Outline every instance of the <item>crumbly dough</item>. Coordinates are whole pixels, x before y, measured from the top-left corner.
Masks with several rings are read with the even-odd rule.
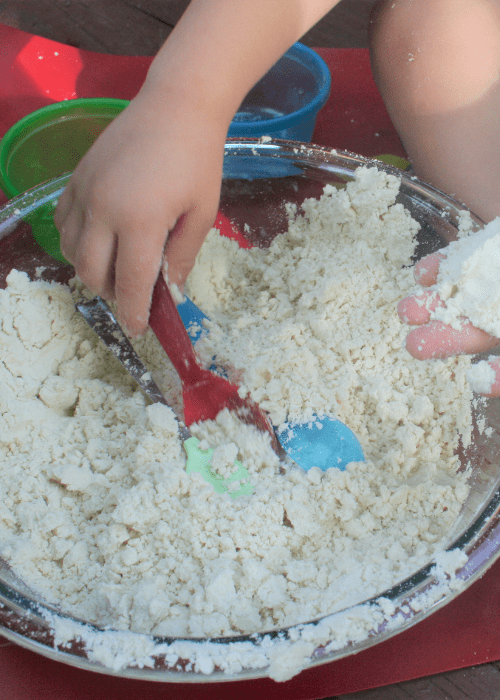
[[[496,378],[496,373],[489,361],[498,360],[498,356],[490,355],[488,361],[482,360],[471,366],[466,375],[467,379],[472,390],[480,394],[488,395],[491,391]]]
[[[445,303],[445,307],[439,307],[431,313],[431,317],[444,322],[459,330],[464,318],[468,318],[477,327],[500,339],[500,286],[498,282],[500,278],[500,216],[485,226],[483,230],[469,235],[463,235],[456,241],[451,242],[446,250],[446,256],[441,262],[436,284],[432,288]]]
[[[464,377],[469,363],[465,357],[423,364],[411,358],[402,347],[406,329],[397,317],[396,303],[414,285],[409,265],[416,225],[401,205],[394,203],[399,184],[393,176],[364,167],[344,190],[328,186],[321,200],[306,201],[301,212],[289,207],[290,229],[265,250],[243,250],[211,231],[190,280],[190,293],[211,318],[209,333],[197,346],[209,365],[214,355],[240,372],[244,386],[278,424],[319,414],[336,415],[358,435],[367,461],[349,465],[345,471],[291,468],[282,474],[267,437],[223,412],[216,421],[192,428],[194,433],[213,447],[234,443],[254,485],[254,494],[236,499],[218,494],[198,475],[185,473],[185,457],[172,412],[163,405],[149,405],[134,383],[74,310],[73,297],[80,289],[34,281],[13,270],[1,295],[0,410],[0,554],[29,586],[77,617],[119,630],[174,636],[208,637],[253,632],[307,621],[358,603],[392,586],[434,558],[468,494],[466,471],[457,473],[458,460],[454,453],[460,433],[466,443],[471,433],[470,392]],[[179,381],[155,338],[149,333],[135,347],[177,412],[181,410]],[[218,447],[219,471],[225,475],[236,448]]]

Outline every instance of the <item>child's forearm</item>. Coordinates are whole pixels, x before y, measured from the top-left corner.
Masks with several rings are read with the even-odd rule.
[[[247,93],[285,51],[318,21],[326,12],[337,4],[340,0],[192,0],[185,13],[154,60],[142,92],[157,101],[164,99],[177,99],[228,125]]]

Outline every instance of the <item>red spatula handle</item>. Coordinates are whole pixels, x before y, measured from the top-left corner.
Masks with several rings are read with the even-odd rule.
[[[238,387],[225,379],[201,367],[166,283],[160,273],[153,292],[149,323],[151,327],[179,375],[183,386],[184,414],[186,425],[205,420],[214,420],[222,409],[226,408],[237,413],[241,420],[255,426],[262,431],[269,433],[273,447],[280,457],[283,451],[277,439],[268,417],[250,398],[240,398]]]
[[[162,274],[160,274],[153,291],[149,322],[151,327],[179,375],[182,383],[194,384],[205,379],[208,371],[201,367],[186,330],[177,310],[175,303],[166,284]]]

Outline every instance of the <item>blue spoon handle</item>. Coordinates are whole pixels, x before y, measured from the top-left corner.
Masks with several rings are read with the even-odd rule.
[[[183,302],[177,306],[177,310],[192,342],[193,346],[201,336],[203,331],[203,321],[208,318],[186,295]]]

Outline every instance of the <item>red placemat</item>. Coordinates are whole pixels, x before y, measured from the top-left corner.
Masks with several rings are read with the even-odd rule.
[[[0,137],[19,119],[38,108],[57,101],[79,97],[110,97],[131,99],[140,88],[152,59],[148,57],[118,56],[85,51],[40,37],[0,24]],[[331,69],[332,85],[330,98],[318,117],[312,142],[370,156],[386,153],[404,156],[405,152],[387,114],[371,75],[368,51],[363,49],[317,49]]]
[[[443,609],[409,630],[357,655],[305,671],[288,682],[279,684],[267,679],[213,684],[168,684],[122,679],[73,668],[45,658],[12,644],[0,642],[0,700],[103,700],[161,700],[173,696],[180,700],[198,700],[261,697],[277,700],[311,700],[353,692],[500,659],[500,562],[496,562],[485,576]],[[0,24],[0,136],[19,119],[33,110],[56,101],[78,97],[133,97],[144,80],[151,58],[107,55],[84,51],[20,31]],[[313,142],[370,156],[386,153],[404,156],[404,150],[390,121],[372,78],[368,51],[363,49],[318,49],[332,72],[332,89],[330,99],[319,115]]]

